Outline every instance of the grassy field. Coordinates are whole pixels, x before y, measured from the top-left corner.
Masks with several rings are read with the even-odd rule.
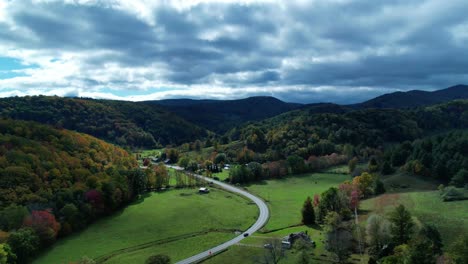
[[[248,201],[240,197],[214,188],[208,195],[198,195],[196,189],[183,189],[151,194],[141,202],[133,204],[117,214],[94,223],[82,232],[59,241],[49,250],[40,256],[34,263],[69,263],[77,260],[84,256],[106,260],[110,263],[137,263],[156,253],[168,254],[174,262],[234,237],[233,230],[239,229],[244,230],[254,222],[258,214],[255,205],[250,205]]]
[[[223,181],[228,178],[229,178],[229,170],[223,169],[223,171],[218,173],[215,173],[211,176],[216,177],[217,177],[222,181]]]
[[[349,176],[344,174],[315,173],[299,175],[278,180],[269,180],[259,184],[253,184],[245,188],[251,192],[261,197],[266,200],[269,206],[271,215],[269,221],[262,231],[269,231],[299,224],[301,220],[300,211],[305,200],[309,196],[313,197],[315,194],[319,194],[331,187],[336,186],[344,181],[349,179]]]
[[[433,224],[439,229],[445,245],[449,245],[461,234],[468,233],[468,201],[442,202],[438,191],[414,191],[405,193],[391,193],[382,195],[362,202],[361,209],[370,211],[381,214],[386,214],[398,205],[401,204],[405,205],[418,220],[423,223]]]
[[[382,177],[387,193],[371,199],[365,200],[361,203],[361,210],[370,212],[362,217],[364,221],[370,213],[386,214],[400,204],[405,205],[411,212],[415,216],[417,221],[435,225],[439,230],[446,246],[456,239],[458,235],[468,232],[468,201],[443,202],[437,190],[438,183],[419,177],[397,172],[392,175]]]
[[[262,257],[265,251],[262,247],[269,239],[276,238],[281,238],[292,233],[302,231],[307,231],[311,238],[316,242],[317,246],[312,252],[311,256],[314,261],[325,262],[330,259],[329,254],[325,251],[323,241],[323,231],[319,228],[312,228],[304,226],[293,226],[300,224],[301,218],[300,211],[303,203],[307,196],[312,196],[321,193],[330,187],[336,186],[344,181],[350,179],[348,175],[336,173],[313,173],[309,174],[297,175],[283,179],[277,180],[270,180],[244,187],[249,191],[265,199],[270,208],[270,219],[264,228],[241,242],[241,245],[232,246],[226,251],[210,259],[203,262],[208,264],[227,263],[255,263],[256,258]],[[298,254],[293,250],[288,250],[286,257],[281,263],[297,263]]]

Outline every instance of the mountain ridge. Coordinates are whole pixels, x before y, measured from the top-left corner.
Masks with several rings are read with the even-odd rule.
[[[458,99],[468,99],[468,85],[459,84],[446,88],[432,91],[414,90],[403,92],[404,91],[399,91],[382,95],[361,103],[349,105],[350,107],[357,108],[406,108],[431,105]]]

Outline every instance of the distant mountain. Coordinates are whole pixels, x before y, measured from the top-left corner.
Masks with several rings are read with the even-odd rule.
[[[457,99],[468,99],[468,85],[457,85],[444,89],[430,92],[426,91],[416,90],[405,92],[397,92],[386,94],[364,102],[362,103],[351,105],[351,107],[358,108],[406,108],[424,106],[441,103]]]
[[[173,99],[157,101],[147,101],[146,104],[159,105],[187,120],[188,121],[217,133],[223,133],[235,126],[250,121],[256,121],[261,120],[281,114],[301,107],[304,105],[292,103],[287,103],[273,97],[251,97],[246,99],[234,100],[202,100],[180,99]]]
[[[99,138],[123,146],[150,148],[160,145],[175,144],[180,144],[202,138],[207,135],[207,131],[185,120],[157,105],[152,106],[140,103],[121,101],[101,100],[39,96],[31,97],[13,97],[0,99],[0,117],[21,120],[29,120],[51,125],[57,128],[64,128],[89,134]]]

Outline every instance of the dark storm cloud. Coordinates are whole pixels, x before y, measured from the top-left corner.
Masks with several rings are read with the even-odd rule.
[[[9,5],[10,24],[0,22],[0,41],[25,50],[90,54],[81,58],[79,68],[88,70],[102,69],[111,63],[127,68],[145,67],[158,73],[141,75],[150,80],[185,86],[190,84],[234,87],[241,89],[252,86],[260,87],[285,88],[276,95],[287,100],[337,101],[342,102],[360,100],[395,89],[426,89],[441,88],[457,83],[468,82],[466,70],[468,66],[467,54],[468,30],[467,6],[464,1],[455,0],[445,3],[438,1],[361,1],[316,1],[238,4],[204,3],[186,8],[178,8],[171,4],[155,7],[147,12],[152,15],[144,18],[128,8],[118,8],[101,0],[93,5],[68,4],[57,1],[36,4],[26,1]],[[80,82],[91,87],[104,84],[90,76],[76,76]],[[122,88],[139,86],[137,82],[130,85],[128,80],[112,79],[113,84]],[[315,89],[324,86],[335,89]],[[303,87],[299,91],[290,87]]]

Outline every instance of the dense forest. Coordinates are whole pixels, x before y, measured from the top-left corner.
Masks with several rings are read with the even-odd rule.
[[[231,130],[225,136],[205,141],[196,140],[190,144],[184,144],[179,147],[179,165],[195,171],[198,167],[213,172],[218,172],[224,163],[242,164],[230,170],[230,181],[234,183],[242,183],[269,178],[278,178],[291,174],[317,171],[335,165],[360,162],[371,162],[370,172],[383,171],[387,173],[403,167],[405,171],[416,174],[423,174],[448,184],[457,173],[457,187],[466,183],[462,169],[466,167],[466,134],[461,132],[445,135],[446,131],[468,129],[468,100],[459,100],[433,106],[402,110],[394,109],[367,109],[351,111],[335,105],[321,105],[318,112],[315,106],[293,111],[262,121],[248,124]],[[427,150],[427,143],[421,139],[434,134],[443,134],[435,139],[426,139],[435,143],[428,144],[432,147]],[[351,167],[350,171],[355,177],[363,171],[354,171]],[[173,163],[178,158],[172,158]]]
[[[88,135],[61,129],[55,129],[49,126],[29,121],[0,120],[0,244],[5,238],[19,263],[24,263],[40,249],[53,243],[57,237],[66,235],[82,228],[99,217],[111,213],[131,201],[142,191],[140,179],[146,180],[144,173],[137,169],[136,160],[124,150]]]
[[[231,130],[227,135],[233,140],[242,140],[248,149],[260,154],[260,160],[275,160],[284,159],[291,155],[298,155],[306,159],[311,156],[320,156],[338,153],[356,156],[369,157],[372,153],[372,149],[382,149],[386,144],[402,142],[406,140],[414,140],[434,132],[455,129],[468,128],[468,100],[459,100],[433,106],[406,110],[384,109],[368,109],[351,111],[342,114],[336,113],[317,113],[307,108],[286,113],[260,122],[248,124]]]
[[[391,173],[391,167],[401,167],[409,173],[451,184],[457,187],[464,187],[468,182],[468,131],[453,131],[451,132],[430,137],[416,140],[412,142],[407,141],[392,148],[386,151],[382,165],[382,169],[384,173]]]
[[[152,105],[156,104],[161,106],[191,122],[214,132],[222,134],[226,132],[233,127],[248,121],[256,121],[275,116],[282,113],[287,112],[302,107],[302,105],[293,103],[287,103],[279,100],[273,97],[251,97],[246,99],[234,100],[200,100],[178,99],[155,101],[151,101],[145,102]]]
[[[92,135],[101,139],[123,146],[147,148],[171,144],[179,144],[190,141],[194,138],[202,138],[206,136],[207,132],[156,105],[149,105],[141,103],[101,100],[70,98],[39,96],[31,97],[16,97],[0,99],[0,116],[6,118],[35,121],[59,128],[64,128]]]

